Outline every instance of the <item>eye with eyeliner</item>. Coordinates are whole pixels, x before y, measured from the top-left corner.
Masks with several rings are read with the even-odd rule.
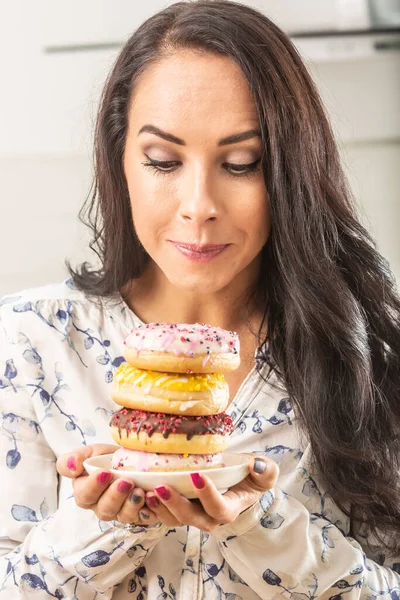
[[[223,167],[229,176],[234,177],[244,177],[253,175],[255,173],[259,172],[259,164],[262,159],[258,159],[251,163],[223,163]],[[148,160],[146,162],[142,162],[143,166],[152,170],[157,174],[164,175],[174,172],[181,163],[178,161],[161,161],[153,159],[146,155],[145,155]]]

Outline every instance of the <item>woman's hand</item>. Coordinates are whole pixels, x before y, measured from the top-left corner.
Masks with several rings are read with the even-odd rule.
[[[113,453],[119,447],[105,444],[95,444],[81,447],[73,452],[62,455],[57,461],[57,469],[60,475],[73,479],[75,502],[80,508],[92,510],[98,518],[104,521],[116,520],[122,523],[133,523],[143,525],[158,523],[158,518],[145,504],[145,493],[141,488],[136,488],[133,480],[129,477],[118,479],[111,483],[112,476],[111,472],[107,470],[89,475],[84,471],[83,461],[92,456]]]
[[[219,525],[234,522],[239,514],[255,503],[261,495],[275,486],[279,472],[278,465],[273,461],[262,456],[256,456],[249,459],[250,473],[243,481],[231,488],[224,495],[220,494],[210,479],[202,474],[195,473],[191,474],[192,480],[200,503],[190,501],[169,486],[158,486],[154,491],[146,493],[146,503],[155,514],[157,519],[169,527],[188,525],[196,527],[206,532],[210,532]]]

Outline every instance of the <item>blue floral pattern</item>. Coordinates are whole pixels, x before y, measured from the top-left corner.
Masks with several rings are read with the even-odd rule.
[[[351,523],[335,504],[314,473],[309,446],[300,437],[290,399],[268,364],[263,367],[262,378],[254,368],[229,408],[235,427],[231,440],[231,451],[264,454],[280,464],[278,486],[261,497],[260,501],[241,514],[234,524],[222,525],[209,535],[191,527],[170,528],[160,525],[128,531],[98,520],[94,513],[76,507],[70,480],[58,480],[55,464],[58,456],[87,443],[112,443],[108,421],[115,407],[109,393],[115,369],[122,363],[121,343],[131,327],[140,322],[121,299],[90,301],[69,282],[34,290],[3,299],[0,306],[0,473],[6,494],[0,495],[0,598],[50,598],[80,600],[111,599],[156,600],[252,600],[282,598],[294,600],[332,599],[400,600],[400,557],[391,557],[361,529],[356,539],[350,536]]]

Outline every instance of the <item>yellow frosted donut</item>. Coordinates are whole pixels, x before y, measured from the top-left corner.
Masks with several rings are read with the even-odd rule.
[[[218,373],[214,374],[190,374],[168,373],[139,369],[123,363],[114,374],[111,393],[112,397],[116,403],[125,407],[155,412],[191,415],[209,415],[221,413],[226,409],[229,401],[229,388],[224,376]]]

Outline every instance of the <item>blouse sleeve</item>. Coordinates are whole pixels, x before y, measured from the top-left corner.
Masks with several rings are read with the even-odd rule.
[[[55,455],[47,443],[37,419],[33,406],[29,383],[40,376],[35,359],[35,349],[29,345],[23,329],[30,314],[16,315],[7,305],[0,308],[0,479],[3,492],[0,496],[0,598],[28,597],[36,591],[41,598],[71,598],[83,600],[92,600],[98,591],[106,599],[110,599],[114,587],[137,568],[167,531],[166,526],[138,527],[131,532],[98,520],[93,511],[80,509],[71,496],[58,508],[58,480]]]
[[[400,597],[400,560],[383,561],[393,567],[379,565],[368,559],[359,543],[350,537],[345,537],[336,526],[320,514],[313,514],[297,499],[277,488],[263,495],[260,501],[242,513],[234,523],[220,526],[212,533],[217,537],[221,553],[236,573],[264,599],[286,597],[292,600],[322,599],[339,600],[372,599],[392,600]]]

